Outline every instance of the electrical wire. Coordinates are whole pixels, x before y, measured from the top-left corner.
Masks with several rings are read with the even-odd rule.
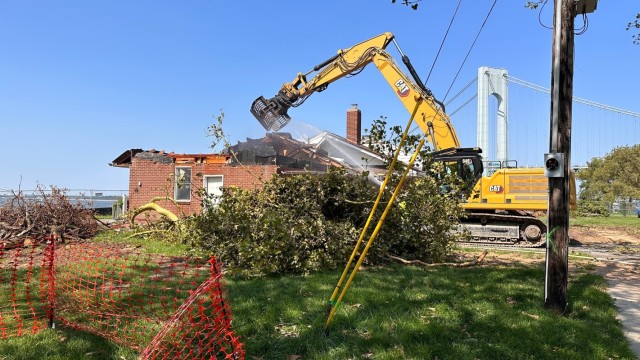
[[[444,102],[448,95],[464,65],[465,64],[467,59],[484,27],[495,6],[498,0],[494,0],[494,1],[477,34],[464,59],[453,80],[442,101]]]
[[[437,61],[443,46],[445,42],[452,25],[457,13],[460,6],[462,0],[459,0],[456,8],[449,25],[443,38],[437,53],[427,77],[424,83],[427,84],[428,81],[432,72]]]
[[[547,3],[547,0],[545,0],[542,4],[538,13],[538,21],[541,26],[547,29],[554,29],[551,27],[547,26],[542,22],[541,15],[544,8]]]
[[[575,32],[575,35],[581,35],[585,33],[587,31],[588,27],[588,18],[586,13],[583,13],[582,16],[583,20],[583,24],[581,28],[577,29],[577,32]]]
[[[583,24],[579,29],[576,29],[575,35],[581,35],[585,33],[587,31],[588,27],[588,18],[585,12],[582,14]],[[548,26],[543,23],[541,18],[542,12],[544,8],[548,1],[549,0],[546,0],[542,2],[540,9],[538,13],[538,21],[541,26],[547,29],[553,29],[553,27]]]

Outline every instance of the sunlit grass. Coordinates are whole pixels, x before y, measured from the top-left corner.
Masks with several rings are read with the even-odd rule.
[[[142,236],[133,236],[135,232],[127,231],[116,232],[114,231],[100,231],[92,241],[99,243],[109,243],[124,244],[132,246],[136,246],[142,248],[145,252],[153,254],[159,254],[171,256],[200,255],[202,254],[197,254],[188,246],[179,242],[164,242],[154,241]]]
[[[325,307],[339,273],[329,272],[307,276],[291,276],[254,280],[232,280],[229,284],[235,329],[246,343],[247,353],[263,359],[280,359],[290,355],[301,355],[305,359],[358,359],[362,358],[389,359],[583,359],[633,358],[615,315],[616,311],[612,300],[606,293],[603,278],[583,272],[572,277],[569,290],[572,312],[566,316],[557,316],[543,307],[543,269],[516,266],[509,268],[440,268],[427,270],[411,267],[397,267],[370,269],[360,274],[340,307],[327,335],[323,331]]]
[[[570,217],[570,225],[587,226],[621,227],[635,228],[635,230],[640,230],[640,219],[635,215],[626,216],[618,215],[613,215],[606,217]]]
[[[604,280],[586,270],[571,272],[568,292],[571,310],[566,316],[558,316],[543,307],[544,273],[541,263],[530,265],[511,264],[500,268],[487,266],[464,268],[439,267],[427,269],[408,266],[366,268],[357,275],[326,334],[324,328],[326,306],[341,270],[326,271],[306,276],[292,275],[251,279],[226,277],[234,330],[245,344],[248,359],[286,359],[288,355],[300,355],[304,359],[587,359],[635,359],[624,337],[613,301],[607,294]],[[0,341],[0,359],[134,359],[137,353],[91,334],[58,328],[31,335]],[[98,241],[132,244],[153,253],[183,254],[189,251],[181,245],[169,244],[154,244],[140,240],[125,239],[123,235],[102,234]],[[0,285],[0,296],[5,302],[7,284]]]

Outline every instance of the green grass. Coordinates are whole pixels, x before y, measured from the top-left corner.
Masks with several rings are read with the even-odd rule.
[[[119,346],[96,335],[64,328],[47,329],[36,335],[28,335],[0,340],[0,359],[5,360],[13,359],[18,360],[49,359],[57,360],[68,359],[114,359],[123,360],[136,359],[138,354],[127,348]]]
[[[339,269],[306,276],[285,276],[249,279],[226,277],[235,332],[245,344],[248,359],[286,359],[288,355],[300,355],[304,359],[586,359],[634,359],[616,316],[614,302],[606,293],[606,284],[602,278],[585,271],[575,271],[571,274],[568,291],[571,313],[560,317],[543,308],[544,271],[541,266],[514,265],[507,267],[437,268],[427,269],[404,266],[368,268],[359,273],[339,308],[327,335],[324,331],[325,307],[340,274]],[[137,354],[94,335],[65,329],[58,329],[0,341],[0,359],[134,359]],[[188,249],[182,245],[153,243],[138,239],[125,239],[126,234],[102,233],[97,241],[127,243],[142,247],[150,252],[177,255],[187,253]]]
[[[132,232],[101,231],[96,236],[93,241],[100,243],[108,243],[125,244],[139,247],[143,249],[148,253],[172,256],[197,255],[186,245],[179,243],[161,242],[150,240],[144,237],[135,236],[131,238]]]
[[[39,283],[41,274],[39,268],[29,272],[23,268],[16,271],[14,275],[12,271],[0,272],[2,276],[0,283],[0,323],[5,330],[14,335],[18,328],[18,322],[14,316],[13,301],[18,305],[16,309],[22,320],[22,330],[26,335],[4,339],[0,339],[0,360],[11,359],[111,359],[135,359],[137,354],[131,350],[117,345],[99,336],[70,329],[59,328],[55,330],[47,329],[35,335],[30,334],[34,324],[31,310],[26,298],[29,292],[31,299],[31,304],[38,318],[37,326],[46,327],[47,321],[46,314],[40,304]],[[12,277],[15,276],[15,298],[11,295]],[[25,284],[27,277],[31,278],[28,292]]]
[[[138,301],[152,295],[157,299],[167,295],[163,308],[157,300],[151,305],[145,301],[145,314],[162,313],[177,308],[189,294],[188,285],[180,285],[182,279],[179,275],[172,279],[166,278],[171,268],[165,263],[161,269],[154,261],[146,263],[146,257],[139,259],[133,257],[129,259],[109,259],[104,262],[96,263],[86,258],[77,258],[74,262],[55,268],[59,284],[75,284],[73,293],[60,295],[57,300],[58,305],[80,298],[87,302],[84,306],[89,310],[90,303],[101,306],[101,290],[96,293],[92,289],[102,289],[103,283],[109,284],[114,279],[121,279],[133,293],[117,292],[109,297],[113,302],[107,305],[123,316],[117,319],[130,328],[153,330],[147,333],[129,330],[127,340],[146,345],[160,329],[160,324],[145,321],[136,311]],[[40,290],[42,249],[34,248],[22,252],[16,270],[11,265],[15,252],[6,253],[4,257],[4,269],[0,269],[0,330],[4,329],[12,336],[21,328],[23,333],[30,334],[34,323],[31,308],[36,309],[37,326],[46,327],[47,320],[40,298]],[[0,359],[62,358],[67,359],[134,359],[137,355],[134,351],[112,343],[100,337],[83,332],[61,329],[64,341],[49,352],[42,350],[33,344],[43,344],[47,349],[56,340],[55,331],[47,330],[48,335],[43,333],[0,340]],[[142,248],[147,252],[155,254],[184,255],[187,248],[176,244],[147,242],[138,238],[127,239],[128,233],[100,233],[96,241],[127,244]],[[94,325],[95,315],[89,312],[64,312],[64,317],[69,321],[116,334],[118,330],[111,326],[117,320],[106,317]],[[206,279],[208,272],[199,272],[198,284]],[[91,281],[81,284],[75,277],[79,275]],[[160,284],[154,279],[157,270],[163,279]],[[40,349],[35,353],[49,354],[44,357],[36,356],[30,348]],[[135,310],[126,314],[119,309],[127,309],[132,305]],[[170,290],[164,291],[164,287],[183,290],[176,294]],[[106,264],[115,270],[114,274],[104,270]],[[172,271],[182,271],[182,265],[178,264]],[[35,267],[29,269],[26,265],[31,260]],[[148,283],[143,289],[137,290],[141,283]],[[16,289],[15,296],[11,293],[12,286]],[[12,316],[16,310],[20,318]],[[91,278],[94,273],[103,275]]]
[[[640,230],[640,219],[636,215],[628,216],[614,215],[606,217],[570,217],[570,225],[587,226],[594,226],[617,227],[626,227],[631,228],[636,230]]]
[[[372,269],[359,273],[331,325],[328,337],[323,332],[324,308],[339,274],[330,272],[303,277],[291,276],[265,279],[228,281],[235,329],[245,342],[247,354],[266,359],[284,359],[289,355],[300,355],[305,359],[359,359],[363,358],[390,359],[583,359],[635,358],[627,344],[615,315],[616,311],[612,300],[605,292],[605,283],[601,277],[583,273],[572,277],[569,289],[572,312],[566,316],[558,316],[543,308],[543,269],[516,267],[509,268],[442,268],[427,270],[411,267],[397,267]]]

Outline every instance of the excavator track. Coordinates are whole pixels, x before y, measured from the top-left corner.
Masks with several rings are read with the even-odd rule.
[[[476,246],[506,246],[522,248],[535,248],[543,246],[546,240],[547,228],[546,224],[534,216],[476,212],[469,212],[466,219],[462,219],[458,231],[469,231],[471,240],[458,242],[461,244],[472,244]]]

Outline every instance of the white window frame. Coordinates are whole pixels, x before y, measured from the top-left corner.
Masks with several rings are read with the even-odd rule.
[[[221,189],[224,188],[224,175],[204,175],[203,178],[203,189],[205,189],[205,192],[208,196],[207,179],[210,178],[221,178]],[[214,206],[216,206],[219,201],[219,199],[211,203]]]
[[[182,203],[186,203],[191,202],[192,197],[191,190],[193,172],[192,171],[192,167],[188,166],[176,166],[174,170],[174,198],[177,202]],[[186,184],[189,190],[189,194],[188,199],[178,199],[178,185],[179,181],[178,176],[178,171],[181,169],[189,169],[189,180],[188,184]]]

